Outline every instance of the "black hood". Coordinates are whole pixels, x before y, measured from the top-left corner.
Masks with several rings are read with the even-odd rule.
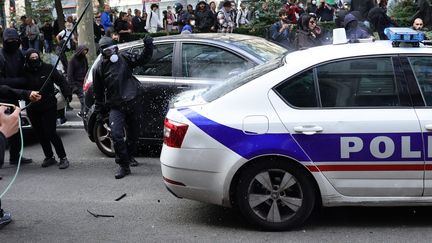
[[[6,41],[11,39],[20,40],[17,30],[16,30],[12,28],[6,28],[3,33],[3,41]]]
[[[199,11],[199,6],[201,3],[205,4],[204,12],[205,11],[210,9],[210,8],[208,4],[204,1],[201,1],[196,5],[195,10],[195,11]]]

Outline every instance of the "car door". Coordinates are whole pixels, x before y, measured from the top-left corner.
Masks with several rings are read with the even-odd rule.
[[[409,101],[407,87],[396,57],[377,57],[359,58],[343,60],[322,64],[302,72],[278,85],[274,90],[284,102],[280,102],[270,96],[275,108],[288,131],[337,191],[346,196],[421,196],[423,189],[423,148],[418,120],[414,110]]]
[[[152,59],[149,62],[141,66],[134,68],[133,73],[142,84],[144,88],[144,99],[143,103],[144,111],[144,120],[141,129],[142,134],[140,134],[140,138],[157,139],[162,139],[163,131],[163,120],[168,109],[170,99],[177,93],[177,90],[173,73],[173,64],[175,60],[175,42],[163,42],[161,43],[155,43]],[[143,51],[143,46],[137,46],[132,49],[132,52],[139,53]]]
[[[200,43],[186,43],[181,44],[181,62],[177,64],[179,72],[176,79],[178,90],[187,90],[205,88],[209,86],[225,80],[233,76],[241,73],[251,68],[257,64],[240,55],[226,49],[220,46]]]
[[[416,102],[415,106],[415,110],[419,119],[422,132],[425,151],[425,163],[424,196],[432,196],[432,56],[422,56],[417,56],[401,57],[401,61],[405,68],[405,75],[410,83],[413,84],[410,88],[413,101]]]

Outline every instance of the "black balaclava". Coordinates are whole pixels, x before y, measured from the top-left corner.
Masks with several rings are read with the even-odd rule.
[[[18,33],[15,29],[11,28],[7,28],[4,30],[3,37],[3,50],[4,48],[5,52],[10,53],[16,52],[19,48],[21,43],[20,40]]]
[[[38,51],[34,49],[31,48],[27,50],[25,56],[25,67],[29,70],[35,72],[39,70],[41,68],[42,64],[42,60],[40,59],[40,55]],[[34,53],[37,53],[38,55],[38,59],[34,60],[30,60],[30,55]]]

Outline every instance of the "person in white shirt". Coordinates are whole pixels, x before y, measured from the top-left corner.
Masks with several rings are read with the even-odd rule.
[[[239,27],[250,24],[249,23],[249,20],[247,18],[249,14],[249,12],[246,8],[246,5],[243,3],[240,4],[240,9],[237,14],[236,22],[236,26]]]
[[[161,21],[157,12],[159,7],[158,6],[157,4],[152,4],[151,7],[151,11],[147,18],[146,24],[146,28],[148,32],[152,33],[156,33],[158,30],[158,28],[162,28],[162,26]]]

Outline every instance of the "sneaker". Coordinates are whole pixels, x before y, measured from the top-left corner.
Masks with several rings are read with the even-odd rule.
[[[66,157],[61,159],[60,158],[59,169],[65,169],[69,167],[69,162],[67,158]]]
[[[133,167],[135,167],[139,165],[138,161],[136,161],[136,159],[132,157],[130,160],[129,165]]]
[[[21,160],[21,164],[29,164],[33,162],[33,160],[29,158],[22,157]],[[15,159],[11,160],[10,159],[10,164],[13,165],[17,165],[18,163],[18,159],[15,160]]]
[[[79,111],[76,115],[77,117],[82,118],[82,113],[80,112]]]
[[[0,226],[1,226],[5,225],[11,222],[12,220],[11,213],[7,212],[3,212],[3,216],[1,217],[0,218]]]
[[[57,164],[57,162],[55,158],[53,157],[49,158],[45,158],[41,166],[41,167],[45,168],[50,166],[53,165]]]
[[[130,170],[129,166],[120,166],[116,174],[115,173],[115,177],[116,179],[120,179],[130,174],[131,174],[131,170]]]

